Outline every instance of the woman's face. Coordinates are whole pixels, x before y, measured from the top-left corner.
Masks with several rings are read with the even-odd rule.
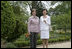
[[[47,11],[45,9],[43,12],[43,15],[46,15],[47,13]]]
[[[32,15],[36,16],[36,11],[35,8],[32,12]]]

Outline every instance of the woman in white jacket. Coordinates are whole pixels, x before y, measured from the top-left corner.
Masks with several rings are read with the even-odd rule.
[[[47,14],[47,10],[45,9],[43,9],[43,16],[40,17],[40,32],[41,30],[40,36],[42,40],[43,46],[44,49],[46,45],[46,48],[48,48],[48,43],[49,35],[49,31],[51,23],[50,20],[50,16],[46,15]]]

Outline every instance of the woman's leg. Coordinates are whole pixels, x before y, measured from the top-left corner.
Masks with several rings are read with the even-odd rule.
[[[48,39],[44,40],[46,41],[46,48],[48,48]]]
[[[33,32],[31,32],[30,37],[30,45],[31,47],[29,48],[36,48],[37,38],[37,33]]]
[[[34,35],[32,31],[30,34],[30,48],[34,48],[34,44],[33,39],[34,41]]]
[[[34,48],[36,48],[37,42],[37,33],[34,33],[34,42],[33,40],[34,44]]]
[[[43,47],[44,49],[45,47],[45,39],[42,39]]]

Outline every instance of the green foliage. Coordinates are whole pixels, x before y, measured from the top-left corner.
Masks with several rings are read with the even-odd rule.
[[[18,39],[13,42],[17,47],[21,47],[28,46],[30,45],[29,38],[30,37],[26,37],[25,34],[22,34]]]
[[[7,43],[6,46],[6,48],[18,48],[12,43]]]
[[[18,47],[25,46],[29,45],[29,41],[25,36],[25,35],[23,34],[28,33],[27,30],[27,22],[25,21],[27,21],[29,17],[27,12],[25,8],[26,8],[28,8],[26,6],[28,5],[26,4],[30,2],[25,2],[24,0],[23,4],[21,4],[22,2],[17,1],[19,2],[14,2],[10,4],[10,2],[8,1],[1,1],[1,38],[5,39],[7,41],[13,41],[13,45],[12,43],[8,43],[7,46],[7,47],[12,48],[16,47],[17,45],[17,47],[20,46]],[[65,33],[66,31],[67,29],[71,29],[71,7],[70,9],[71,5],[71,2],[64,2],[60,5],[59,5],[54,9],[51,8],[48,13],[51,12],[49,13],[54,12],[52,15],[51,20],[52,25],[54,25],[53,29],[56,30],[54,29],[61,29],[65,30],[65,32],[61,32],[60,34],[54,34],[54,32],[57,33],[54,31],[50,36],[51,39],[49,39],[49,43],[50,42],[62,41],[71,39],[71,36]],[[37,10],[37,15],[39,18],[42,14],[42,11],[43,7],[41,1],[37,2],[36,0],[36,2],[32,2],[32,6],[31,4],[32,8],[36,8]],[[38,35],[38,42],[37,40],[38,43],[36,44],[41,44],[42,42],[40,39],[40,35]],[[24,7],[24,8],[23,10],[20,6],[20,4],[25,6],[21,6],[23,7]],[[66,8],[66,4],[68,4],[68,8]],[[3,42],[3,44],[5,43],[7,42]],[[23,35],[22,36],[22,37],[19,36]]]
[[[13,43],[18,47],[22,47],[31,45],[30,44],[29,41],[17,41]]]
[[[64,14],[53,16],[51,17],[52,25],[56,25],[54,26],[52,27],[54,28],[61,29],[65,30],[65,33],[67,29],[71,29],[71,11],[67,11],[69,12]]]
[[[2,1],[1,2],[1,37],[5,39],[7,39],[10,34],[13,33],[16,25],[15,23],[16,23],[15,19],[15,15],[14,15],[12,6],[10,6],[9,2],[5,1],[6,2]]]
[[[3,2],[5,1],[1,1],[1,37],[7,40],[8,41],[13,41],[17,39],[20,35],[26,33],[27,31],[27,23],[24,23],[27,21],[28,17],[29,16],[25,15],[27,13],[22,14],[23,12],[19,10],[21,10],[23,9],[19,6],[18,5],[16,6],[12,4],[8,1]]]
[[[60,5],[59,5],[54,8],[50,8],[49,11],[49,15],[52,11],[53,14],[51,15],[58,15],[67,14],[69,10],[70,12],[71,10],[71,1],[58,1],[62,4]]]
[[[38,11],[35,12],[37,12],[37,16],[40,18],[43,14],[42,13],[43,8],[42,3],[40,0],[38,4],[38,1],[32,1],[32,8],[34,8]]]
[[[49,43],[53,43],[53,42],[61,42],[61,41],[66,41],[71,39],[71,34],[67,33],[65,34],[65,33],[61,33],[61,34],[57,33],[54,34],[53,32],[50,33],[50,39],[48,40]],[[20,38],[17,39],[16,41],[13,42],[13,44],[15,44],[18,47],[30,46],[30,40],[25,40],[25,35],[21,35]],[[37,45],[39,45],[42,44],[42,40],[40,39],[37,40]],[[52,36],[53,36],[53,37]],[[52,37],[52,38],[51,38]]]

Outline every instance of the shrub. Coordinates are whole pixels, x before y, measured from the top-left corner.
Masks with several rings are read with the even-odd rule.
[[[40,39],[38,40],[37,41],[37,45],[42,44],[42,40]]]
[[[12,43],[7,43],[6,46],[6,48],[18,48]]]
[[[19,15],[16,15],[15,12],[19,13],[17,11],[21,8],[17,7],[17,11],[16,11],[16,9],[13,8],[13,5],[11,5],[9,1],[1,1],[1,37],[7,40],[8,42],[11,42],[17,39],[17,38],[20,37],[20,35],[21,35],[27,32],[27,24],[24,23],[24,21],[26,21],[27,20],[27,17],[23,15],[23,16],[19,14]],[[24,19],[22,19],[23,17]],[[15,11],[14,10],[15,10]],[[26,20],[25,20],[26,19]]]
[[[9,34],[10,36],[14,31],[16,25],[14,24],[16,23],[15,19],[15,15],[14,15],[12,7],[9,2],[5,1],[1,1],[1,37],[5,39],[9,38]]]
[[[13,43],[18,47],[22,47],[31,45],[29,43],[29,41],[17,41]]]

